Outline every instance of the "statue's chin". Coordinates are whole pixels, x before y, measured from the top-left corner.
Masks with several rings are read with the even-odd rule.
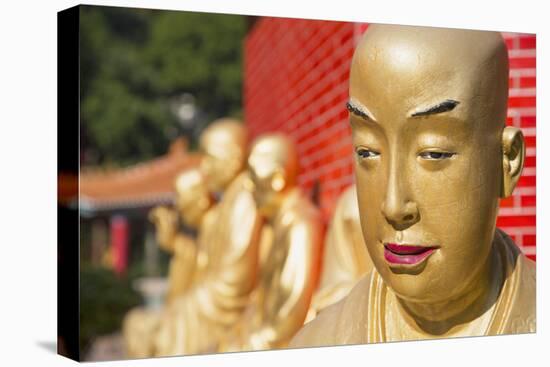
[[[419,294],[403,293],[395,291],[396,290],[392,288],[393,291],[400,300],[410,303],[423,304],[427,305],[431,304],[435,304],[443,302],[445,302],[445,300],[441,299],[435,299],[431,297],[426,297],[425,294]],[[426,291],[429,292],[429,290]]]
[[[456,297],[455,293],[445,292],[442,293],[439,287],[435,287],[430,285],[429,277],[424,277],[417,275],[404,275],[408,278],[406,282],[401,279],[391,279],[397,275],[392,274],[388,280],[385,279],[385,282],[393,292],[400,300],[412,303],[430,305],[442,304],[448,302]],[[446,290],[450,290],[453,286],[449,286]],[[398,275],[399,277],[403,277],[403,275]]]

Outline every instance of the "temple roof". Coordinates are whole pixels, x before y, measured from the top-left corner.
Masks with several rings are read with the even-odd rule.
[[[187,168],[197,166],[201,160],[199,154],[187,152],[187,143],[181,138],[172,143],[167,154],[154,159],[131,166],[119,169],[106,171],[90,170],[81,170],[80,181],[80,210],[85,213],[107,210],[115,210],[148,207],[155,205],[172,203],[174,198],[174,180],[178,173]]]

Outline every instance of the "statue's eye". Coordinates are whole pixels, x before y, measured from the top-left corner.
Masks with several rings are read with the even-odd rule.
[[[361,158],[372,158],[378,156],[379,156],[380,153],[367,149],[361,148],[356,151],[357,155]]]
[[[431,151],[427,151],[419,154],[420,157],[424,159],[431,160],[438,160],[447,159],[456,154],[454,153],[445,152]]]

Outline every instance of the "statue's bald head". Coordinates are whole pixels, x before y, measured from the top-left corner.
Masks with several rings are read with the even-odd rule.
[[[200,172],[199,168],[193,167],[188,169],[187,169],[177,175],[174,183],[177,194],[185,197],[198,186],[204,185],[204,179]]]
[[[180,216],[184,223],[193,228],[198,228],[203,217],[207,211],[211,206],[212,202],[205,183],[205,180],[198,167],[193,167],[185,170],[178,175],[175,180],[176,198],[176,206],[179,210]]]
[[[253,143],[248,160],[248,165],[258,177],[270,176],[274,171],[279,171],[284,174],[287,184],[294,185],[297,174],[298,159],[295,144],[289,138],[281,134],[275,133],[265,135],[260,137]]]
[[[200,146],[201,150],[204,154],[204,158],[201,165],[202,174],[206,177],[206,183],[212,192],[222,192],[243,169],[245,165],[248,141],[248,136],[246,126],[241,122],[237,120],[229,118],[222,118],[213,122],[205,129],[200,138]]]
[[[281,199],[288,190],[296,185],[296,181],[298,170],[298,159],[295,144],[287,137],[281,134],[268,134],[260,137],[253,143],[248,160],[248,170],[253,188],[253,195],[258,206],[261,212],[268,216],[272,215],[280,203]]]
[[[523,136],[517,128],[505,127],[508,89],[508,63],[506,46],[499,33],[481,31],[382,25],[371,25],[357,47],[352,60],[348,106],[355,154],[355,172],[361,223],[365,242],[378,272],[400,297],[417,302],[442,302],[463,295],[485,268],[491,249],[500,198],[510,195],[520,176],[523,164],[524,148]],[[417,264],[396,256],[385,245],[396,242],[429,246],[438,249]]]
[[[448,100],[452,102],[442,108],[453,108],[458,105],[467,112],[466,118],[470,118],[503,128],[505,123],[508,88],[508,60],[506,47],[500,33],[493,32],[408,26],[380,25],[371,25],[366,32],[356,49],[353,59],[350,78],[350,96],[359,95],[368,100],[374,99],[368,107],[373,115],[382,119],[384,112],[378,110],[399,108],[403,114],[421,113]],[[480,114],[485,115],[480,120]]]
[[[205,150],[215,149],[215,146],[221,145],[225,147],[230,147],[236,151],[234,152],[242,154],[246,148],[248,140],[248,136],[246,128],[241,121],[231,118],[222,118],[214,121],[205,129],[200,138],[200,146]]]

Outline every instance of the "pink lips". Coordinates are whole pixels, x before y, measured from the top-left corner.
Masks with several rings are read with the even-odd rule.
[[[437,248],[433,247],[410,245],[401,245],[393,243],[384,243],[384,256],[387,262],[391,264],[402,265],[412,265],[419,264],[434,252]]]

